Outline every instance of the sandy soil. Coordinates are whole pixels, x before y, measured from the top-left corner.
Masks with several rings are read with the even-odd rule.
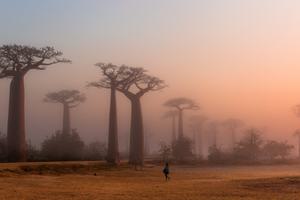
[[[218,199],[222,200],[249,199],[260,199],[265,200],[269,199],[292,200],[300,199],[300,165],[259,166],[219,167],[201,167],[171,166],[171,180],[167,182],[163,179],[161,166],[146,166],[143,170],[137,171],[125,165],[115,168],[109,167],[102,163],[88,162],[65,162],[63,163],[42,163],[0,164],[0,200],[12,199],[21,200],[65,199],[80,200],[106,200],[110,199],[123,200],[141,200],[145,199],[164,200],[199,200]]]

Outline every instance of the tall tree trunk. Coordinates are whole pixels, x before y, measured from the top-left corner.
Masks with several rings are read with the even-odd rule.
[[[176,121],[175,116],[172,116],[172,144],[174,144],[176,140],[176,128],[175,125],[176,127],[175,119]]]
[[[183,110],[180,109],[179,111],[178,126],[178,137],[179,139],[183,137]]]
[[[132,98],[131,99],[131,123],[130,144],[130,149],[129,162],[130,164],[139,165],[143,165],[144,159],[144,143],[143,122],[142,113],[140,99],[139,97],[134,97]]]
[[[198,135],[198,141],[199,155],[200,158],[203,158],[203,141],[202,128],[200,128]]]
[[[193,130],[193,148],[194,152],[193,152],[195,156],[198,156],[198,152],[197,145],[198,145],[197,138],[197,132],[198,134],[197,130]]]
[[[213,130],[212,135],[212,146],[216,148],[217,148],[217,134],[216,130]]]
[[[232,150],[233,152],[236,142],[236,137],[235,130],[233,129],[231,130],[232,144]]]
[[[71,132],[70,116],[70,108],[68,104],[66,103],[64,104],[63,105],[63,124],[62,133],[66,134],[70,134]]]
[[[117,113],[116,96],[116,92],[115,88],[111,88],[110,110],[109,117],[109,126],[108,143],[107,162],[114,164],[119,164],[120,160],[119,157],[118,138],[118,134],[117,117]]]
[[[25,101],[24,96],[24,75],[17,75],[12,79],[10,87],[9,113],[8,118],[7,142],[8,144],[7,149],[8,147],[8,162],[19,162],[26,161],[26,150],[25,127],[25,109],[24,105]]]
[[[300,160],[300,136],[298,136],[298,156]]]

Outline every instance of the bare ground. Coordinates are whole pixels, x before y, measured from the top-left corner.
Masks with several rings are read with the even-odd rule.
[[[98,199],[105,200],[111,199],[126,200],[141,200],[145,199],[164,200],[199,200],[218,199],[222,200],[249,199],[275,200],[276,199],[293,200],[300,199],[300,165],[259,166],[217,167],[201,167],[171,166],[171,180],[166,182],[161,174],[162,169],[158,166],[147,166],[142,170],[137,171],[130,167],[124,164],[118,167],[114,167],[108,166],[103,163],[93,162],[58,162],[54,163],[38,163],[0,164],[0,200],[12,199],[21,200],[66,199],[79,200],[94,200]]]

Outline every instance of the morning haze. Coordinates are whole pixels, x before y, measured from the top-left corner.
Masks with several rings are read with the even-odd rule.
[[[26,0],[0,0],[0,189],[0,199],[115,199],[121,197],[125,199],[196,199],[299,199],[300,117],[300,58],[299,54],[300,44],[300,2],[292,0],[209,0],[142,0]]]
[[[46,93],[60,89],[78,89],[86,94],[88,100],[72,113],[73,127],[78,129],[84,139],[89,141],[95,139],[104,140],[107,131],[108,91],[85,88],[86,82],[100,79],[100,71],[93,65],[98,62],[107,62],[145,67],[152,74],[161,77],[170,87],[142,99],[145,121],[154,122],[157,127],[151,127],[151,132],[159,137],[169,132],[160,118],[165,109],[162,104],[168,97],[187,96],[197,101],[201,106],[201,112],[213,118],[222,119],[230,117],[242,118],[249,126],[267,127],[266,137],[289,138],[298,122],[291,111],[291,107],[300,101],[297,84],[299,71],[298,66],[299,60],[295,50],[299,45],[299,30],[295,28],[299,18],[292,3],[288,3],[278,12],[280,4],[276,1],[255,1],[240,3],[234,1],[209,3],[200,1],[174,2],[175,3],[155,1],[150,2],[126,1],[107,2],[103,1],[51,1],[43,3],[31,0],[24,2],[16,1],[2,2],[1,13],[2,29],[0,38],[1,44],[18,43],[39,46],[51,45],[64,52],[65,57],[72,60],[72,64],[52,66],[47,69],[46,73],[32,72],[26,78],[26,121],[28,137],[34,144],[39,144],[45,137],[61,127],[60,110],[58,106],[45,104],[41,101]],[[4,79],[1,83],[1,105],[0,126],[3,133],[6,129],[9,81]],[[120,120],[120,132],[126,132],[127,127],[128,101],[120,94],[119,106]]]

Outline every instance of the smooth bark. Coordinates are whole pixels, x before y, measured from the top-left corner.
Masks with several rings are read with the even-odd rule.
[[[172,116],[172,144],[173,142],[173,145],[176,140],[176,124],[175,120],[176,120],[175,116]]]
[[[183,110],[181,109],[179,109],[178,125],[178,137],[181,138],[183,137]]]
[[[298,156],[300,160],[300,136],[298,136]]]
[[[66,103],[64,103],[63,106],[63,125],[62,132],[66,134],[70,134],[71,133],[71,129],[70,114],[70,108],[68,104]]]
[[[118,134],[117,117],[117,113],[116,94],[116,90],[113,86],[111,89],[110,107],[109,120],[109,126],[108,143],[107,162],[114,164],[119,164],[120,160],[119,156],[118,141]]]
[[[135,96],[135,97],[131,98],[131,124],[130,143],[129,162],[130,164],[139,165],[143,165],[144,159],[144,138],[143,121],[141,105],[140,98]]]
[[[203,157],[203,143],[202,130],[200,130],[198,134],[198,141],[199,155],[201,157]]]
[[[10,97],[9,104],[8,127],[7,134],[8,162],[22,162],[26,161],[26,150],[25,127],[25,111],[24,100],[25,102],[24,95],[24,75],[16,75],[12,80],[10,86]]]

